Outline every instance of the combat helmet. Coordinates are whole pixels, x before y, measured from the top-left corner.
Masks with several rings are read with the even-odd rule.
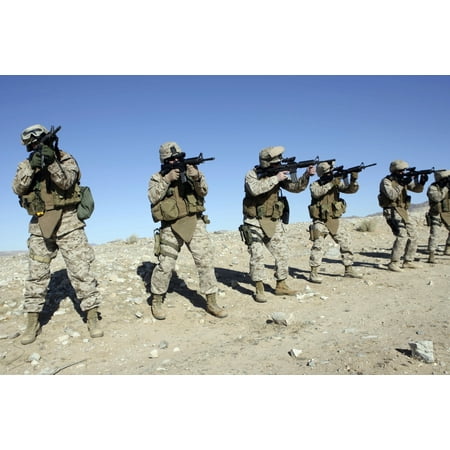
[[[22,131],[21,136],[21,140],[22,144],[27,146],[31,144],[36,141],[39,137],[48,133],[48,131],[44,126],[39,124],[35,124],[28,127]]]
[[[409,164],[405,161],[401,160],[395,160],[391,162],[390,165],[389,169],[391,173],[404,170],[408,168],[409,168]]]
[[[331,163],[324,161],[317,165],[317,174],[319,177],[320,178],[331,171],[333,167],[333,163]]]
[[[281,162],[281,154],[285,151],[284,147],[280,146],[273,146],[262,149],[259,154],[259,164],[261,168],[266,168],[275,163]]]
[[[159,152],[160,156],[160,162],[163,163],[167,160],[171,158],[177,157],[180,158],[184,158],[185,154],[176,142],[166,142],[160,146]]]
[[[441,180],[450,176],[450,170],[443,169],[441,170],[437,170],[434,172],[434,176],[435,182],[437,182]]]

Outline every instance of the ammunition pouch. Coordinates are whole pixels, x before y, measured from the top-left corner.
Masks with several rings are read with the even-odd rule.
[[[281,218],[283,224],[289,224],[289,220],[290,212],[289,204],[286,196],[280,196],[280,202],[284,203],[283,204],[283,210]]]
[[[185,216],[186,214],[180,213],[180,209],[177,200],[176,196],[168,196],[156,204],[151,206],[151,211],[154,222],[161,222],[159,221],[171,222]],[[184,202],[186,209],[188,215],[200,213],[206,210],[203,205],[193,194],[189,194],[182,201]]]
[[[347,207],[346,203],[344,199],[339,199],[339,201],[333,203],[332,206],[332,217],[335,218],[340,218],[346,211],[346,207]]]
[[[244,224],[239,226],[239,230],[241,237],[242,241],[248,246],[250,246],[253,242],[254,241],[250,226],[246,224]]]
[[[327,205],[321,204],[320,202],[314,203],[308,206],[309,214],[312,220],[320,220],[325,222],[329,219],[336,219],[341,217],[346,211],[346,203],[344,199],[339,199],[339,200]]]
[[[40,216],[44,214],[45,210],[45,204],[41,198],[39,194],[33,191],[28,194],[23,195],[19,197],[19,202],[20,206],[26,209],[29,215],[33,215]]]
[[[90,218],[94,210],[94,205],[95,207],[93,196],[91,191],[88,186],[79,186],[80,194],[80,201],[77,207],[77,215],[78,219],[83,220]]]

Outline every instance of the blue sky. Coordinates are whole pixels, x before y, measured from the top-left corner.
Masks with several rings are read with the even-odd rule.
[[[216,159],[199,167],[207,177],[209,189],[206,205],[211,222],[208,230],[236,230],[242,220],[241,210],[244,174],[257,163],[259,151],[266,146],[281,145],[285,147],[285,156],[296,156],[298,161],[318,156],[322,159],[336,158],[338,165],[352,166],[364,162],[378,164],[360,174],[360,192],[346,198],[348,205],[347,215],[366,215],[379,211],[377,197],[379,181],[386,174],[391,160],[400,158],[419,168],[449,168],[448,151],[450,139],[450,76],[184,76],[180,75],[168,76],[0,76],[0,133],[3,145],[1,172],[2,209],[7,212],[0,224],[2,239],[0,250],[25,250],[29,217],[19,205],[10,187],[17,165],[27,154],[19,139],[22,129],[34,123],[41,123],[47,127],[61,125],[59,147],[74,155],[82,169],[82,183],[91,186],[96,202],[96,209],[86,228],[90,242],[98,244],[131,236],[150,237],[156,225],[151,218],[147,196],[147,187],[150,176],[160,168],[158,150],[161,142],[175,140],[190,158],[199,154]],[[307,221],[310,195],[308,190],[298,194],[287,194],[291,207],[291,222]],[[413,194],[413,203],[426,201],[424,194]]]

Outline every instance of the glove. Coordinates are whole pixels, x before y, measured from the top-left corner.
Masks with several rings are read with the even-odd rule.
[[[411,183],[412,179],[412,177],[408,175],[404,175],[406,176],[402,176],[399,180],[399,184],[403,186],[405,186]]]
[[[197,168],[195,166],[191,165],[190,166],[188,163],[186,172],[187,176],[193,180],[198,180],[199,178],[199,172]]]
[[[355,182],[358,178],[359,174],[358,172],[352,172],[350,175],[350,180],[351,182]]]
[[[51,147],[44,145],[42,148],[42,156],[44,160],[44,165],[47,166],[51,164],[55,161],[55,152]]]
[[[428,180],[428,178],[429,178],[427,174],[422,174],[420,177],[419,184],[424,185],[425,185]]]
[[[34,169],[41,168],[42,164],[41,152],[35,151],[30,155],[29,161],[30,161],[31,168]]]
[[[171,183],[178,180],[180,176],[180,172],[179,169],[173,169],[165,175],[164,178],[168,183]]]

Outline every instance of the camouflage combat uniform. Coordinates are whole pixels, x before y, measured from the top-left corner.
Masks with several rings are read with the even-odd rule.
[[[313,243],[310,255],[310,264],[311,268],[316,268],[321,265],[325,250],[324,243],[327,236],[330,235],[335,242],[340,246],[340,250],[344,266],[347,268],[353,265],[354,257],[351,246],[349,233],[339,227],[339,219],[345,212],[346,208],[346,204],[344,200],[340,198],[339,193],[352,194],[357,192],[359,188],[358,183],[356,179],[351,179],[350,184],[346,179],[336,178],[334,180],[324,183],[319,180],[314,181],[310,187],[312,202],[309,208],[311,218],[313,222],[310,226],[310,235]]]
[[[82,310],[86,311],[98,307],[100,303],[100,297],[97,287],[97,282],[91,272],[91,264],[94,259],[94,253],[88,242],[84,229],[85,223],[77,218],[77,209],[75,205],[56,208],[47,205],[46,210],[42,217],[56,213],[57,222],[50,237],[44,238],[40,223],[41,219],[33,214],[29,226],[29,237],[28,241],[29,257],[29,275],[25,282],[24,303],[25,312],[39,313],[43,307],[50,278],[50,264],[59,250],[66,264],[68,276],[77,295]],[[76,160],[67,153],[60,151],[60,158],[56,160],[46,168],[44,178],[41,183],[53,186],[61,192],[72,189],[80,178],[80,171]],[[33,191],[37,177],[27,158],[19,164],[12,185],[13,190],[18,196],[23,196]]]
[[[158,265],[154,268],[151,279],[151,293],[163,295],[167,292],[178,255],[185,242],[192,255],[198,271],[201,294],[212,294],[217,292],[217,284],[213,265],[214,255],[211,241],[205,225],[206,217],[199,212],[186,215],[192,219],[192,237],[183,237],[173,230],[179,220],[169,221],[162,220],[160,232],[160,252]],[[155,173],[150,180],[148,190],[148,197],[151,204],[156,205],[165,198],[170,190],[183,190],[181,182],[169,184],[160,173]],[[204,175],[199,171],[199,179],[195,181],[190,181],[197,196],[202,199],[207,195],[208,189]]]
[[[399,184],[393,175],[388,175],[381,180],[380,185],[379,203],[383,210],[383,215],[387,223],[391,229],[395,237],[391,254],[391,264],[396,266],[403,256],[404,263],[412,263],[415,257],[418,245],[416,227],[407,210],[410,206],[411,198],[407,193],[407,191],[418,193],[423,192],[424,186],[414,180],[406,185]]]
[[[162,307],[163,301],[168,289],[178,255],[185,243],[193,257],[199,275],[200,292],[206,296],[206,311],[217,317],[223,318],[228,315],[216,302],[217,284],[213,264],[214,256],[212,243],[206,229],[206,224],[210,222],[205,214],[204,200],[208,192],[208,188],[205,177],[194,165],[184,163],[184,167],[176,164],[183,164],[185,154],[175,142],[165,142],[160,148],[161,171],[151,176],[148,187],[148,198],[150,202],[153,220],[161,223],[159,234],[155,235],[155,254],[158,258],[158,263],[154,268],[151,276],[150,285],[152,296],[152,313],[157,320],[165,320],[165,314]]]
[[[449,233],[446,240],[444,254],[450,254],[450,210],[449,187],[448,176],[450,175],[450,171],[440,171],[435,173],[436,182],[432,183],[427,190],[427,194],[430,208],[428,213],[430,229],[430,233],[428,243],[428,250],[430,254],[434,254],[438,246],[438,241],[439,229],[443,224]],[[442,176],[445,178],[443,183],[439,182]]]
[[[299,193],[307,188],[310,176],[306,171],[297,182],[286,180],[279,182],[276,176],[258,178],[256,170],[252,169],[245,175],[245,189],[247,201],[250,197],[256,200],[256,208],[267,200],[269,204],[267,216],[259,218],[252,214],[250,209],[244,207],[244,222],[250,229],[252,241],[248,248],[250,255],[249,267],[250,277],[253,282],[261,281],[265,278],[264,255],[264,246],[275,259],[275,280],[285,280],[288,276],[288,250],[285,238],[285,231],[281,217],[283,207],[273,207],[280,204],[278,198],[281,188],[293,193]],[[269,200],[270,195],[273,200]]]

